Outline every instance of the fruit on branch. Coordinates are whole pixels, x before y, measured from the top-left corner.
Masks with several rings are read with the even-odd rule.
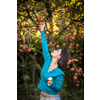
[[[69,70],[74,71],[75,71],[75,68],[72,68]]]
[[[76,60],[72,59],[71,62],[74,62]]]
[[[70,19],[67,21],[71,22],[71,19]]]
[[[76,37],[72,37],[73,41],[75,38]]]
[[[75,76],[78,76],[78,73],[75,73]]]
[[[49,45],[53,44],[52,43],[52,42],[53,41],[49,42]]]
[[[19,23],[18,26],[21,26],[21,23]]]
[[[57,23],[54,25],[58,26],[60,24]]]
[[[29,6],[28,4],[27,9],[31,8],[30,4]]]
[[[80,60],[82,60],[82,57],[80,57]]]
[[[71,46],[68,47],[71,49]]]
[[[71,62],[68,62],[68,66],[70,63]]]
[[[26,41],[26,37],[23,37],[23,41]]]
[[[61,45],[56,45],[56,48],[59,48],[60,46]]]
[[[31,52],[31,48],[28,48],[28,52]]]
[[[77,78],[77,76],[72,77],[74,78],[75,81]]]
[[[50,31],[53,31],[53,28],[50,28]]]
[[[32,38],[32,35],[30,35],[30,38]]]
[[[76,44],[77,47],[79,47],[79,44]]]
[[[76,84],[77,87],[79,87],[79,84]]]
[[[67,43],[63,43],[63,46],[67,45],[65,44]]]
[[[26,46],[22,46],[24,47],[21,49],[25,50],[26,48]]]
[[[45,34],[45,38],[46,37],[49,35]]]
[[[71,27],[71,25],[68,26]]]
[[[40,39],[39,43],[41,44],[42,42]]]
[[[49,39],[53,38],[51,37],[53,36],[49,36]]]
[[[77,83],[80,83],[80,81],[77,81]]]
[[[29,30],[29,28],[26,28],[26,30]]]
[[[72,33],[69,33],[69,37],[71,34]]]
[[[71,53],[74,53],[74,50],[72,50]]]
[[[38,16],[37,21],[40,21],[41,19],[41,17],[39,17]]]
[[[18,37],[17,40],[18,41],[20,41]]]
[[[70,45],[71,46],[73,46],[72,42]]]
[[[65,36],[63,34],[62,38],[65,39]]]

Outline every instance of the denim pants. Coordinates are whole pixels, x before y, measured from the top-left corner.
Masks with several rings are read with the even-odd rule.
[[[40,100],[60,100],[60,96],[58,95],[59,96],[50,97],[46,98],[41,95],[40,96]]]

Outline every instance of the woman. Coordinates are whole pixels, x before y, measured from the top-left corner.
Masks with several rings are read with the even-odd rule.
[[[42,49],[44,60],[44,64],[42,70],[40,74],[41,78],[40,82],[37,87],[41,90],[40,99],[41,100],[60,100],[60,97],[58,92],[60,91],[62,87],[63,77],[64,76],[65,76],[64,72],[62,71],[65,71],[67,66],[68,59],[68,55],[66,54],[65,50],[61,49],[55,50],[51,53],[51,56],[50,55],[47,44],[47,40],[46,39],[44,30],[45,24],[45,23],[44,21],[41,25],[40,23],[41,42],[42,40],[41,46],[42,44]],[[53,79],[50,81],[48,81],[49,76],[50,77]],[[52,56],[52,58],[50,57]]]

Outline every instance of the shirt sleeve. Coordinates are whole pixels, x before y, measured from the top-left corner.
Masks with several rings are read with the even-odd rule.
[[[56,77],[56,81],[54,83],[52,80],[52,83],[50,87],[54,90],[58,92],[59,91],[61,91],[63,80],[63,75],[59,75],[61,76]]]
[[[40,31],[41,35],[41,39],[42,43],[41,42],[42,47],[43,57],[44,57],[44,61],[47,61],[52,59],[49,52],[47,42],[45,35],[44,29],[43,31]]]

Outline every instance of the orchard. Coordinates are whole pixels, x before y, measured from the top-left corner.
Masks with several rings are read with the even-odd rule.
[[[68,53],[69,57],[68,63],[67,64],[67,68],[65,72],[64,71],[65,75],[62,87],[62,89],[59,93],[62,100],[83,100],[84,98],[84,0],[33,0],[17,0],[17,85],[18,91],[17,89],[18,94],[17,95],[19,100],[36,100],[34,99],[39,100],[40,91],[37,87],[38,82],[39,84],[40,78],[40,72],[41,72],[44,61],[43,56],[41,42],[42,44],[41,38],[40,29],[39,25],[43,22],[45,21],[45,36],[47,40],[49,51],[51,55],[51,52],[56,49],[62,48]]]

